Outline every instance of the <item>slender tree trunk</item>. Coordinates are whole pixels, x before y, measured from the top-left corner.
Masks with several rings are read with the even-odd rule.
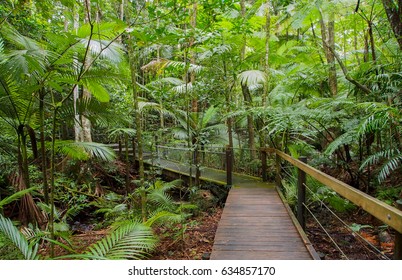
[[[74,113],[74,125],[75,141],[77,142],[81,142],[83,141],[82,132],[82,127],[80,115],[78,109],[78,103],[80,99],[79,86],[74,87],[73,95]],[[73,26],[74,30],[77,34],[79,26],[79,15],[78,8],[75,4],[73,13],[74,15],[74,19]],[[78,60],[75,56],[74,59],[74,64],[78,66]],[[65,24],[65,27],[69,26]]]
[[[323,18],[322,12],[320,16],[321,34],[323,43],[323,47],[324,51],[327,61],[328,67],[329,65],[328,79],[330,92],[332,96],[336,96],[338,91],[337,86],[337,80],[335,60],[335,56],[331,49],[335,51],[335,31],[334,14],[330,14],[330,20],[328,23],[328,27]]]
[[[92,136],[91,134],[92,130],[92,126],[90,120],[83,115],[81,115],[82,133],[82,141],[85,142],[92,142]],[[86,11],[85,22],[88,23],[92,20],[91,17],[91,1],[89,0],[85,0],[85,9]],[[89,102],[91,98],[91,94],[86,87],[83,87],[83,90],[82,99]],[[85,67],[86,68],[91,63],[91,59],[89,56],[88,59],[84,61]]]
[[[249,115],[247,117],[248,145],[249,143],[250,155],[252,159],[256,159],[255,144],[255,140],[254,123],[253,116]],[[245,105],[246,109],[250,109],[252,106],[252,98],[249,90],[247,85],[242,85],[242,92],[245,103]],[[247,38],[245,33],[243,36],[243,45],[242,45],[240,57],[242,62],[245,60],[245,55]],[[246,11],[245,0],[241,0],[240,4],[241,10],[241,15],[244,19],[246,15]]]
[[[192,15],[191,13],[190,23],[193,33],[195,33],[197,21],[197,1],[194,1],[193,4]],[[191,48],[190,57],[190,62],[195,65],[196,63],[196,52],[194,49],[195,38],[193,35],[190,39],[190,50]],[[192,102],[192,112],[198,112],[199,110],[198,106],[199,106],[198,102],[198,98],[194,95],[196,95],[194,91],[192,93],[193,97]],[[194,87],[195,78],[195,74],[193,71],[190,76],[190,81]]]
[[[400,50],[402,50],[402,0],[382,0],[383,5],[387,15],[389,23],[390,23],[391,27],[399,45]]]
[[[44,111],[44,104],[45,92],[43,88],[40,92],[39,97],[39,104],[40,126],[40,132],[41,154],[41,161],[42,177],[43,183],[44,199],[46,204],[50,203],[49,202],[49,194],[47,172],[47,158],[45,145],[45,141],[44,120],[45,116]]]

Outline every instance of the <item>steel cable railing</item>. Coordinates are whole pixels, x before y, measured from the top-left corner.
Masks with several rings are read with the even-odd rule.
[[[319,202],[321,206],[325,208],[337,221],[339,221],[346,230],[351,233],[351,234],[355,239],[357,241],[368,250],[376,255],[380,259],[384,259],[389,260],[389,258],[376,247],[365,239],[364,237],[357,232],[353,231],[349,225],[341,218],[314,192],[305,184],[304,185],[309,192],[314,198],[314,200]],[[336,242],[329,233],[319,221],[319,220],[315,215],[310,209],[309,206],[304,203],[302,204],[305,208],[317,223],[324,231],[325,233],[330,239],[345,258],[349,259],[347,256]]]

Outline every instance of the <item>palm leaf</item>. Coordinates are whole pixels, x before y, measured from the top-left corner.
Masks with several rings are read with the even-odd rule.
[[[153,249],[156,243],[156,240],[153,235],[151,228],[142,224],[134,222],[130,222],[129,224],[119,227],[110,234],[101,240],[89,247],[88,252],[81,256],[86,259],[143,259],[149,251]]]
[[[38,259],[37,250],[38,252],[38,245],[40,244],[29,244],[27,240],[23,234],[17,229],[9,219],[4,217],[0,214],[0,231],[4,233],[21,252],[26,260],[33,260]]]
[[[238,79],[241,83],[243,85],[252,86],[250,85],[260,84],[264,84],[267,80],[266,74],[264,72],[257,70],[247,70],[249,71],[245,71],[239,74]]]
[[[0,200],[0,209],[5,205],[6,205],[24,196],[24,195],[36,190],[38,190],[38,188],[36,187],[30,187],[32,188],[24,189],[13,194],[7,197],[2,200]]]
[[[80,160],[86,160],[92,157],[97,158],[101,160],[107,161],[111,161],[116,158],[116,154],[111,148],[106,145],[101,143],[91,142],[76,142],[69,140],[60,140],[55,142],[55,147],[58,152],[75,159]]]

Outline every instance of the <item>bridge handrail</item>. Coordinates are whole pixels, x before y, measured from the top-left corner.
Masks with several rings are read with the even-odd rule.
[[[292,157],[281,151],[271,148],[261,149],[268,153],[274,153],[291,164],[325,185],[343,197],[347,199],[363,209],[378,219],[391,227],[400,233],[402,233],[402,211],[383,202],[339,180],[318,170],[299,160]]]

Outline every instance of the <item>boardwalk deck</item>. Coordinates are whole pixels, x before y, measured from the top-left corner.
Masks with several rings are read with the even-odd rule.
[[[230,191],[218,226],[210,259],[215,260],[229,260],[237,259],[249,260],[268,259],[281,260],[318,259],[318,256],[308,241],[287,205],[282,200],[273,183],[262,183],[261,179],[245,175],[233,174],[233,186]],[[201,180],[213,182],[222,185],[226,185],[226,172],[204,167],[202,171]],[[182,164],[160,159],[152,165],[158,165],[162,168],[185,176],[189,175],[189,168]]]

